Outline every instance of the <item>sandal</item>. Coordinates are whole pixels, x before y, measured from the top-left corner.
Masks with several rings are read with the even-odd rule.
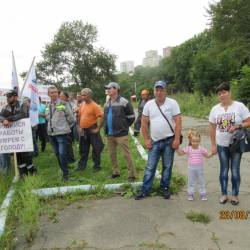
[[[221,205],[222,204],[226,204],[228,200],[228,199],[229,198],[222,196],[219,201]]]
[[[235,206],[239,204],[239,200],[231,200],[231,204]]]

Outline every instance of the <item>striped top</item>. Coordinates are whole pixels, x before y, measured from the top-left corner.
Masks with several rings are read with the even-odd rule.
[[[198,166],[202,167],[203,165],[203,160],[204,156],[208,156],[208,150],[200,146],[196,149],[194,149],[190,146],[186,146],[183,150],[184,153],[188,155],[188,164],[189,166],[200,167]]]

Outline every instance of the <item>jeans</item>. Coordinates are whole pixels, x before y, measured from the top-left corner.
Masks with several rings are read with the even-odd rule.
[[[66,134],[62,134],[64,135],[60,135],[50,136],[51,143],[53,147],[59,163],[59,165],[63,173],[63,177],[67,177],[69,172],[67,163],[68,163],[67,155],[68,135]]]
[[[229,150],[229,147],[224,147],[217,145],[217,149],[220,162],[220,175],[219,180],[220,178],[221,191],[222,195],[227,195],[228,178],[228,174],[229,168],[231,168],[231,172],[232,192],[232,196],[238,196],[240,184],[240,165],[242,154],[243,153],[235,152],[231,153]]]
[[[155,174],[156,170],[160,157],[162,157],[162,174],[160,186],[164,189],[170,187],[170,182],[172,173],[172,169],[174,157],[174,153],[175,151],[172,147],[173,137],[168,137],[168,138],[154,142],[153,143],[152,147],[149,151],[148,156],[148,160],[145,171],[143,183],[142,187],[142,191],[147,194],[150,192]]]

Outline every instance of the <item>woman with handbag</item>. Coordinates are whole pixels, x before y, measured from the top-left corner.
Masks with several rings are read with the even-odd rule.
[[[211,143],[211,150],[213,154],[218,153],[220,164],[220,174],[219,178],[221,187],[221,193],[222,195],[219,202],[224,205],[228,200],[228,193],[227,189],[228,185],[228,175],[229,167],[231,170],[232,193],[231,204],[234,205],[238,205],[239,201],[238,197],[240,184],[240,165],[242,153],[237,151],[233,152],[230,151],[229,147],[234,131],[241,128],[245,128],[250,127],[250,114],[248,109],[243,103],[236,101],[232,100],[231,94],[230,87],[228,83],[222,83],[216,89],[220,103],[214,106],[211,111],[209,117],[209,128]]]

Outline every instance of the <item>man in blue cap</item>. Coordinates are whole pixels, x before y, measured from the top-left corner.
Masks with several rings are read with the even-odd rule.
[[[162,174],[160,186],[161,188],[162,194],[165,199],[169,199],[171,195],[170,190],[170,183],[175,150],[180,146],[181,125],[181,112],[178,103],[174,100],[166,96],[166,82],[161,80],[154,83],[154,94],[155,98],[147,102],[144,106],[141,123],[141,129],[145,145],[149,151],[148,156],[148,161],[146,166],[142,188],[135,197],[136,201],[148,197],[149,196],[157,167],[160,157],[162,157]]]

